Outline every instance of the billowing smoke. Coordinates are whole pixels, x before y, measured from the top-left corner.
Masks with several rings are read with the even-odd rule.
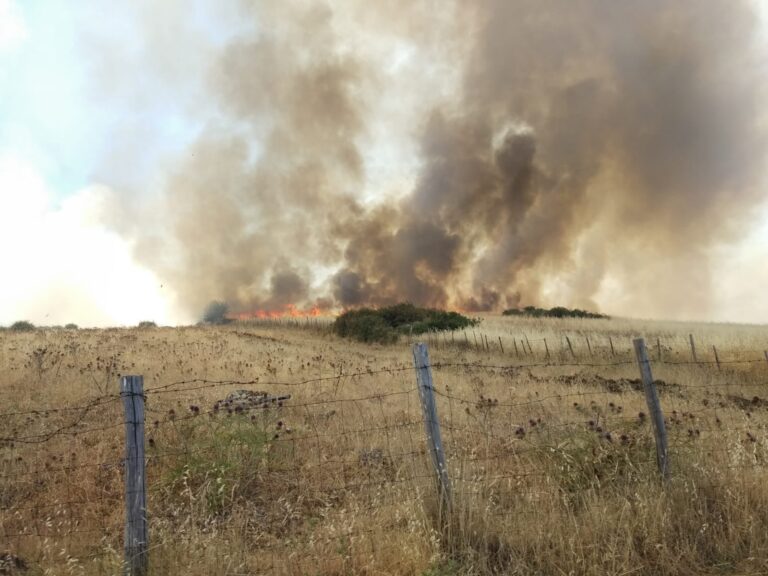
[[[139,255],[174,287],[186,307],[201,311],[209,300],[224,299],[237,311],[321,305],[343,307],[407,300],[419,304],[488,311],[519,304],[557,304],[666,315],[699,314],[711,306],[709,255],[713,246],[737,238],[760,198],[766,148],[763,86],[754,7],[745,0],[650,0],[639,2],[608,0],[460,0],[370,3],[362,0],[270,2],[245,2],[244,14],[258,24],[223,48],[208,78],[217,117],[176,164],[164,187],[161,229],[139,238]],[[381,164],[401,162],[387,177],[379,177]]]

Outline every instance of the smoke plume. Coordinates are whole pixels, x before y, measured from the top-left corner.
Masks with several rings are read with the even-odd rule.
[[[207,83],[216,117],[175,164],[165,182],[160,207],[162,227],[139,238],[138,254],[174,287],[184,305],[197,312],[213,299],[225,299],[235,311],[374,305],[404,300],[423,305],[490,311],[521,304],[555,304],[673,316],[700,313],[712,306],[710,253],[713,246],[737,238],[761,199],[762,165],[766,150],[763,85],[753,5],[746,1],[651,0],[640,2],[605,0],[462,0],[370,3],[362,1],[252,1],[244,3],[244,15],[258,24],[228,43],[215,58]]]

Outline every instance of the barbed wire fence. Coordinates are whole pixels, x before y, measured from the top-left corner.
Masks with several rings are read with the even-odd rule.
[[[281,560],[284,538],[305,518],[357,512],[338,530],[375,539],[376,532],[410,523],[451,523],[451,516],[479,508],[501,517],[514,514],[516,501],[576,497],[597,479],[602,484],[658,468],[663,479],[676,472],[676,458],[722,456],[730,467],[764,472],[768,457],[762,437],[767,425],[752,418],[752,413],[768,405],[764,398],[723,395],[729,386],[768,388],[768,379],[681,385],[652,379],[650,365],[699,365],[720,370],[765,362],[761,357],[707,360],[698,358],[657,360],[639,339],[632,359],[610,341],[610,360],[584,362],[566,341],[573,362],[556,361],[547,343],[540,357],[518,363],[430,362],[426,345],[414,344],[414,363],[297,381],[187,379],[143,387],[143,378],[122,376],[120,394],[106,394],[76,405],[1,413],[3,469],[0,475],[0,536],[9,548],[0,563],[101,563],[105,566],[126,568],[130,574],[146,574],[149,558],[168,542],[154,542],[153,534],[176,531],[195,521],[212,530],[221,517],[240,507],[252,516],[246,523],[264,557],[252,570],[271,571]],[[568,369],[626,370],[640,368],[641,378],[575,374]],[[744,449],[737,454],[718,438],[731,434]],[[738,421],[725,415],[726,402],[737,406],[745,416]],[[473,345],[445,337],[433,347]],[[688,408],[693,393],[702,393],[698,409]],[[577,471],[567,475],[553,474],[553,468]],[[533,356],[531,340],[519,342]]]
[[[426,333],[424,341],[433,349],[461,349],[500,354],[517,359],[564,363],[571,361],[585,367],[590,360],[608,359],[623,359],[629,362],[635,362],[634,348],[623,343],[627,338],[588,332],[570,333],[564,332],[552,337],[530,337],[523,331],[501,335],[489,335],[479,330],[472,329],[452,331],[433,331]],[[768,364],[768,348],[760,350],[743,349],[739,357],[721,360],[716,344],[697,347],[693,333],[684,338],[677,336],[657,336],[647,341],[649,359],[657,363],[688,365],[715,366],[721,368],[729,364]],[[416,341],[410,337],[409,341],[412,345]],[[742,356],[748,355],[749,359]]]
[[[406,341],[411,345],[422,338],[431,349],[464,349],[479,352],[498,353],[519,359],[537,359],[554,361],[579,360],[622,357],[634,362],[634,350],[632,346],[624,344],[629,338],[616,334],[603,334],[588,330],[562,331],[549,337],[531,337],[522,329],[508,329],[505,334],[489,335],[477,327],[462,330],[446,331],[433,330],[419,335],[408,334]],[[735,358],[721,363],[717,346],[711,343],[705,346],[697,344],[697,338],[691,333],[684,337],[670,334],[660,335],[648,339],[647,343],[649,359],[655,362],[686,365],[690,364],[713,365],[719,368],[723,365],[744,363],[744,358]],[[333,333],[333,323],[329,317],[315,316],[297,316],[293,317],[269,317],[248,319],[245,324],[259,327],[313,330],[325,334]],[[760,350],[742,350],[743,354],[755,356],[747,363],[768,364],[768,347]]]

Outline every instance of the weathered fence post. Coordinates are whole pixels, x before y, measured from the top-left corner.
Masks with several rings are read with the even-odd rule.
[[[451,503],[451,487],[442,442],[437,410],[434,395],[434,390],[427,346],[422,343],[417,343],[412,346],[420,400],[422,408],[428,443],[432,461],[435,470],[442,507],[446,511],[450,511]]]
[[[609,336],[609,340],[611,352],[611,357],[615,356],[615,352],[614,345],[612,339],[613,338]]]
[[[504,354],[504,349],[502,341],[502,337],[500,336],[497,338],[499,339],[500,349],[502,354]]]
[[[566,335],[565,337],[571,354],[574,359],[576,359],[576,355],[575,354],[570,340],[568,336]]]
[[[519,353],[516,340],[513,336],[513,343],[515,351],[515,356],[518,357],[519,357]],[[768,362],[768,353],[765,354],[767,354],[766,359]]]
[[[663,478],[667,479],[669,475],[669,469],[667,435],[663,416],[657,391],[653,378],[644,338],[636,338],[633,342],[636,355],[642,379],[647,404],[654,433],[657,452],[657,459],[659,470]]]
[[[689,334],[689,339],[691,348],[692,356],[694,362],[698,363],[698,361],[695,346],[694,338],[692,334]]]
[[[543,339],[543,340],[545,347],[546,359],[548,359],[550,358],[550,354],[546,338]]]
[[[125,504],[126,508],[124,554],[125,552],[125,576],[145,576],[148,572],[148,531],[147,520],[144,427],[145,416],[144,411],[143,376],[123,376],[120,382],[120,394],[123,399],[125,422]]]
[[[712,346],[716,363],[718,370],[721,370],[721,366],[719,358],[716,347],[714,345]]]
[[[593,355],[591,346],[589,338],[585,334],[585,338],[590,356],[592,356]]]
[[[661,362],[662,360],[662,351],[659,337],[657,337],[657,361]]]

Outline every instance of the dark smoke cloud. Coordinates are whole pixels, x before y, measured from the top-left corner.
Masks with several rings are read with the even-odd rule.
[[[356,206],[352,194],[362,183],[363,165],[356,141],[365,129],[364,103],[356,92],[365,83],[366,69],[354,57],[340,52],[332,27],[332,11],[319,3],[306,8],[278,7],[265,4],[252,8],[260,18],[269,18],[260,32],[235,40],[224,51],[210,78],[225,120],[206,131],[168,178],[162,210],[168,215],[169,233],[145,241],[140,250],[171,282],[182,301],[192,310],[201,309],[211,298],[225,298],[235,310],[279,310],[289,304],[306,305],[323,293],[310,295],[310,265],[331,266],[341,258],[341,241],[328,233]],[[160,256],[170,250],[171,257]]]
[[[633,2],[577,1],[563,14],[561,2],[539,1],[489,2],[465,84],[465,108],[492,120],[519,119],[530,125],[538,143],[535,163],[549,180],[537,190],[535,210],[518,219],[519,232],[506,234],[486,260],[497,273],[481,277],[492,285],[518,285],[526,300],[536,299],[536,275],[546,259],[564,267],[573,259],[575,243],[590,236],[590,227],[596,223],[600,243],[614,246],[601,256],[619,272],[628,291],[655,294],[656,310],[698,312],[710,306],[708,286],[711,272],[702,253],[732,232],[731,223],[742,222],[761,195],[756,185],[766,144],[760,105],[763,94],[759,62],[755,48],[756,17],[748,2]],[[604,274],[591,263],[593,251],[579,261],[583,276],[574,288],[573,298],[589,302]]]
[[[489,311],[520,304],[559,304],[595,307],[607,300],[624,311],[641,310],[654,315],[700,313],[711,304],[709,250],[715,243],[736,237],[758,200],[766,147],[762,106],[763,89],[753,6],[747,1],[650,0],[642,2],[606,0],[505,0],[367,4],[350,0],[335,2],[248,2],[246,11],[260,26],[226,47],[210,75],[221,120],[204,133],[168,179],[164,202],[168,231],[142,241],[141,254],[174,285],[185,305],[197,311],[212,299],[225,298],[238,310],[329,304],[344,307],[407,300],[420,304]],[[419,169],[412,188],[371,204],[367,164],[376,150],[382,110],[388,110],[403,141],[416,134]],[[366,43],[408,47],[409,58],[427,68],[437,56],[460,69],[458,87],[422,85],[411,75],[413,94],[389,92],[381,53]],[[382,103],[400,99],[413,108],[408,115]],[[620,296],[604,294],[608,283],[620,287]],[[417,124],[396,126],[406,117]]]

